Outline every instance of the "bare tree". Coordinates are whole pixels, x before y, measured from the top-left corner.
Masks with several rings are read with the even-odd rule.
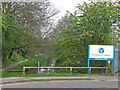
[[[33,58],[36,54],[46,53],[45,53],[49,51],[44,50],[46,49],[50,50],[51,47],[49,43],[49,48],[48,45],[49,40],[44,40],[44,38],[43,38],[46,33],[49,33],[51,27],[53,23],[52,17],[58,13],[59,11],[55,9],[54,8],[54,7],[49,0],[41,0],[38,2],[2,2],[2,9],[4,13],[8,13],[14,15],[11,17],[15,19],[17,24],[21,24],[19,25],[27,27],[27,29],[25,31],[24,35],[27,40],[28,44],[28,49],[30,50],[27,50],[27,54]],[[48,53],[47,54],[48,55],[44,55],[47,56],[50,54]],[[45,43],[46,42],[48,43]]]
[[[17,23],[22,24],[20,25],[24,25],[28,27],[28,29],[32,31],[32,33],[36,34],[37,37],[41,37],[43,35],[41,34],[49,30],[50,26],[52,25],[52,21],[54,21],[50,18],[52,17],[58,13],[58,12],[55,8],[54,10],[54,6],[48,1],[50,0],[41,0],[38,2],[4,2],[2,3],[3,7],[3,12],[8,13],[13,15],[13,18],[15,18]]]

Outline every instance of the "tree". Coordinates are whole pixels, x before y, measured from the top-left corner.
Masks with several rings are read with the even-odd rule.
[[[25,30],[23,31],[21,31],[27,43],[27,48],[26,46],[24,50],[21,50],[25,52],[24,53],[30,57],[31,57],[31,59],[37,54],[41,54],[43,51],[43,46],[42,46],[45,40],[42,38],[44,38],[44,34],[48,32],[51,29],[49,29],[52,25],[52,17],[58,13],[59,12],[55,9],[54,8],[52,4],[51,4],[49,0],[42,0],[38,2],[2,2],[2,9],[4,13],[7,13],[12,15],[11,18],[15,19],[15,23],[25,27]],[[44,49],[46,48],[45,46]]]
[[[17,26],[15,23],[15,20],[11,18],[12,15],[4,13],[2,13],[2,50],[3,64],[6,59],[11,57],[11,53],[12,53],[14,49],[21,49],[25,47],[26,47],[27,43],[25,40],[24,36],[23,35],[24,28],[20,28],[18,24]]]
[[[55,9],[54,8],[52,4],[51,4],[49,0],[42,0],[38,2],[2,2],[3,12],[6,13],[12,14],[14,19],[15,19],[18,24],[24,25],[28,27],[28,30],[35,34],[37,37],[41,37],[43,32],[46,32],[49,28],[47,27],[50,27],[52,23],[52,21],[51,17],[52,17],[58,13],[59,12]]]
[[[73,13],[67,13],[70,15],[66,16],[70,19],[63,18],[58,24],[55,29],[57,33],[60,37],[55,41],[56,50],[55,55],[55,60],[57,60],[57,66],[65,66],[66,64],[69,66],[87,66],[88,46],[89,45],[93,44],[94,45],[111,45],[112,35],[112,31],[113,29],[114,36],[113,34],[114,41],[114,45],[116,45],[116,42],[118,38],[118,29],[117,25],[113,26],[113,21],[118,20],[118,6],[111,2],[93,2],[91,1],[88,5],[85,1],[83,5],[78,4],[76,7],[78,9]],[[105,63],[99,64],[99,61],[98,63],[94,65],[103,66],[105,66]],[[115,27],[112,29],[111,26]]]

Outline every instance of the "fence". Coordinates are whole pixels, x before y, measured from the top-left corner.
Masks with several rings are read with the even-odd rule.
[[[120,57],[119,54],[120,56],[120,48],[119,50],[120,47],[117,46],[115,50],[115,72],[119,71],[120,69],[119,67],[120,63],[120,59],[119,61]]]
[[[39,69],[37,70],[42,69],[47,69],[47,73],[49,74],[49,69],[70,69],[70,73],[72,73],[72,70],[75,69],[89,69],[89,73],[91,74],[91,69],[96,69],[94,68],[99,69],[106,69],[106,74],[108,71],[108,67],[38,67],[40,68],[36,67],[23,67],[23,76],[25,73],[25,69]]]

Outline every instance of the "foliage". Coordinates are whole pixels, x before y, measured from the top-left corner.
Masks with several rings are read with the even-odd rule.
[[[60,21],[58,23],[55,29],[54,30],[56,33],[56,37],[57,35],[59,36],[55,38],[58,40],[55,40],[55,48],[56,46],[55,53],[55,59],[57,62],[56,66],[79,66],[79,67],[83,66],[87,66],[88,47],[88,45],[111,45],[112,35],[112,30],[113,32],[113,36],[114,44],[115,46],[118,39],[118,29],[117,25],[113,25],[113,21],[118,20],[118,6],[111,2],[93,2],[91,1],[88,5],[85,1],[83,5],[78,4],[76,7],[78,9],[73,13],[69,13]],[[91,62],[91,66],[105,66],[107,65],[105,62],[101,63],[98,61],[97,63],[93,62]],[[111,28],[112,27],[114,28]]]
[[[49,53],[48,51],[51,50],[52,52],[51,44],[49,43],[49,39],[44,39],[44,37],[48,35],[45,34],[49,33],[49,29],[52,25],[53,22],[51,18],[52,17],[58,13],[59,12],[55,9],[53,7],[49,0],[43,0],[39,2],[2,2],[2,13],[3,11],[2,20],[2,35],[3,43],[2,41],[3,49],[3,61],[11,59],[12,56],[14,51],[17,51],[17,55],[23,56],[25,58],[26,56],[30,58],[31,60],[34,59],[35,61],[36,57],[36,55],[40,57],[41,57],[42,54],[45,59],[45,63],[46,61],[48,64],[48,59],[52,58]],[[40,58],[37,58],[38,59],[40,60]],[[29,14],[29,18],[28,16]]]
[[[25,58],[21,56],[18,58],[15,57],[15,58],[5,60],[5,64],[7,64],[7,65],[15,63],[26,59],[27,58]]]
[[[48,33],[53,22],[53,20],[51,18],[59,12],[53,7],[52,3],[48,0],[42,0],[38,2],[2,2],[2,9],[4,13],[7,13],[12,14],[14,19],[15,19],[16,23],[24,26],[27,27],[26,32],[30,33],[37,37],[38,38],[43,39],[44,35]]]
[[[2,51],[3,49],[2,53],[3,57],[3,60],[6,60],[13,51],[13,50],[18,49],[20,49],[26,46],[27,44],[27,42],[25,42],[25,37],[24,39],[23,32],[24,28],[22,28],[18,25],[16,25],[15,21],[12,17],[12,15],[4,13],[2,15]]]
[[[108,63],[108,73],[111,73],[112,69],[112,65]]]
[[[21,31],[23,36],[24,36],[26,44],[26,46],[22,47],[23,48],[18,50],[21,51],[24,57],[26,54],[32,61],[32,59],[36,59],[36,55],[40,57],[41,57],[41,53],[46,60],[46,61],[52,57],[50,55],[53,53],[49,54],[48,50],[52,51],[52,46],[49,42],[49,41],[50,40],[45,38],[51,29],[49,28],[51,27],[53,22],[52,17],[58,13],[58,9],[57,11],[50,2],[49,0],[41,0],[43,1],[35,2],[2,2],[2,9],[4,13],[12,14],[12,18],[16,19],[15,20],[15,23],[20,24],[20,25],[25,27],[25,28],[24,32],[23,30]]]

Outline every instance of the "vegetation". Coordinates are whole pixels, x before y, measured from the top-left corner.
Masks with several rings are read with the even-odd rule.
[[[27,43],[25,41],[25,37],[24,39],[23,32],[20,30],[24,30],[22,29],[15,24],[15,20],[11,18],[12,16],[12,15],[4,13],[1,15],[3,15],[2,18],[2,45],[3,53],[2,51],[3,63],[6,58],[11,59],[12,54],[15,49],[18,49],[19,50],[23,48],[22,47],[26,46]],[[18,50],[17,54],[20,52]]]
[[[58,76],[62,77],[67,76],[65,77],[79,76],[88,76],[91,74],[87,74],[85,73],[86,74],[80,73],[70,73],[72,74],[68,73],[52,73],[48,74],[46,73],[36,74],[38,73],[30,74],[32,73],[23,75],[23,73],[21,72],[10,72],[7,70],[2,73],[2,78],[13,77],[55,77],[53,76],[60,77]],[[102,76],[107,76],[112,74],[100,73],[98,74],[94,73],[90,75],[96,75],[97,76],[101,75]],[[9,73],[9,74],[8,75],[8,73]]]
[[[7,59],[5,62],[5,64],[12,64],[26,59],[27,58],[25,58],[21,56],[19,58]]]
[[[40,66],[50,66],[50,64],[54,61],[56,61],[56,66],[73,67],[83,67],[83,66],[87,67],[88,45],[92,44],[93,45],[111,45],[112,43],[111,41],[113,36],[113,46],[114,45],[116,45],[118,38],[119,31],[118,16],[119,11],[118,10],[119,8],[117,3],[109,2],[91,2],[87,4],[85,1],[83,5],[78,4],[76,7],[77,10],[73,13],[67,12],[67,14],[54,25],[52,18],[55,15],[59,12],[58,10],[54,9],[52,4],[51,4],[49,0],[42,0],[39,2],[2,2],[2,18],[0,15],[1,21],[3,23],[0,23],[2,27],[0,27],[0,33],[2,33],[2,40],[0,37],[0,50],[2,45],[2,52],[0,58],[2,57],[2,63],[3,67],[9,64],[12,64],[26,59],[30,60],[22,63],[11,69],[14,70],[21,70],[23,66],[24,67],[29,67],[27,66],[36,67],[39,60],[40,62]],[[14,72],[17,74],[11,73],[7,70],[3,72],[3,77],[16,76],[71,76],[78,76],[83,74],[78,74],[76,73],[85,73],[88,71],[85,69],[74,70],[72,71],[77,74],[74,74],[73,74],[66,73],[70,71],[66,70],[62,70],[62,69],[57,71],[58,74],[54,73],[49,75],[44,73],[39,75],[34,73],[37,73],[37,70],[34,70],[28,71],[33,74],[26,75],[22,75],[22,73],[20,73]],[[89,66],[105,66],[112,67],[106,63],[108,62],[100,61],[91,61]],[[97,70],[92,73],[104,72],[103,70]],[[60,74],[58,73],[63,73],[66,75]],[[108,71],[111,72],[111,69]],[[113,31],[113,35],[112,34]]]
[[[23,57],[24,59],[29,58],[29,60],[36,59],[37,56],[38,57],[43,57],[46,62],[51,59],[51,56],[52,54],[47,53],[49,49],[50,50],[52,51],[51,48],[50,40],[45,37],[49,29],[52,25],[50,25],[54,22],[51,22],[51,17],[52,17],[58,13],[59,12],[55,9],[51,7],[53,7],[49,0],[43,0],[39,2],[2,2],[2,48],[2,56],[3,56],[2,60],[3,65],[8,64],[7,62],[11,60],[12,63],[13,57],[16,61],[16,62],[18,61],[17,58],[20,60],[19,58]],[[48,50],[43,50],[47,47]],[[14,58],[14,55],[16,55],[16,58]],[[38,59],[40,60],[40,58],[37,58]],[[28,16],[29,14],[29,18]]]
[[[118,20],[118,5],[114,4],[116,3],[108,2],[93,2],[91,1],[88,5],[85,1],[83,5],[78,4],[76,7],[78,9],[73,13],[68,12],[65,17],[62,18],[58,23],[55,29],[54,30],[56,33],[57,41],[56,39],[54,45],[56,46],[55,53],[55,59],[53,60],[57,61],[56,67],[57,66],[77,66],[81,67],[83,66],[87,67],[88,45],[111,45],[112,35],[112,30],[113,32],[113,43],[115,46],[118,40],[118,34],[119,30],[117,25],[112,25],[114,24],[112,23]],[[107,62],[103,61],[92,61],[91,63],[90,61],[90,66],[107,66]],[[85,71],[80,71],[83,72],[87,72]],[[117,24],[119,22],[115,23]]]

